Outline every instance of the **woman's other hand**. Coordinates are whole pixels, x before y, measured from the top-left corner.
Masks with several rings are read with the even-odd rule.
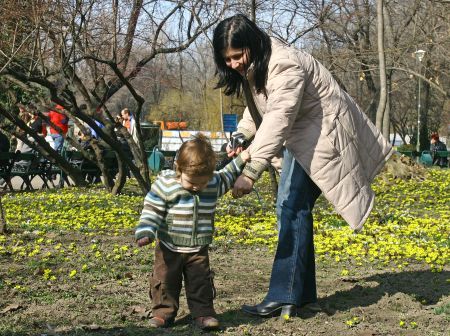
[[[140,248],[141,247],[149,244],[154,240],[148,237],[144,237],[137,240],[137,244]]]
[[[232,196],[236,198],[239,198],[251,192],[253,187],[254,181],[248,177],[244,175],[240,175],[242,176],[239,176],[234,185],[232,192]]]

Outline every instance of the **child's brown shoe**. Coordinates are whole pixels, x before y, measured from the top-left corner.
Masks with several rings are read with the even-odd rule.
[[[203,317],[197,317],[194,322],[196,326],[203,330],[207,330],[216,329],[219,327],[219,322],[215,317],[211,316],[205,316]]]
[[[171,323],[171,321],[167,321],[160,317],[154,316],[149,320],[149,323],[150,327],[157,328],[164,328],[168,327]]]

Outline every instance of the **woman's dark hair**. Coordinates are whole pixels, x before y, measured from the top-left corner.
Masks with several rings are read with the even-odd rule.
[[[253,63],[254,69],[254,73],[255,85],[257,93],[263,93],[267,95],[265,86],[267,77],[268,65],[271,54],[271,44],[270,37],[257,26],[257,25],[242,14],[238,14],[220,22],[214,30],[213,37],[214,58],[216,65],[216,74],[219,78],[216,88],[225,87],[224,91],[225,95],[240,94],[243,77],[238,72],[228,67],[225,62],[223,52],[229,48],[239,49],[243,49],[247,48],[249,52],[249,65]]]

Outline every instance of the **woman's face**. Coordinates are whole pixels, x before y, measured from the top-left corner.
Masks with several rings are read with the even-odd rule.
[[[245,72],[248,67],[249,56],[248,55],[248,48],[243,49],[227,48],[223,53],[224,60],[227,66],[232,69],[238,72],[241,76],[245,76]]]

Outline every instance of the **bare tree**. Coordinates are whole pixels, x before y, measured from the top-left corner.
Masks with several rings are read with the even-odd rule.
[[[0,77],[8,88],[18,85],[25,91],[36,95],[34,102],[43,109],[49,109],[56,103],[63,106],[72,119],[77,120],[95,131],[106,145],[115,151],[120,164],[119,177],[106,186],[114,193],[119,192],[123,186],[126,167],[132,172],[143,192],[149,191],[150,183],[140,128],[142,108],[145,100],[134,84],[147,64],[161,54],[177,53],[187,48],[207,29],[216,23],[226,8],[226,2],[186,1],[157,1],[145,2],[138,0],[129,1],[119,0],[109,1],[103,0],[67,1],[59,0],[23,3],[15,9],[16,1],[6,0],[4,5],[9,11],[3,11],[1,19],[8,32],[6,42],[0,46]],[[134,113],[138,132],[136,143],[131,136],[120,124],[116,124],[108,105],[112,97],[124,87],[136,101]],[[133,154],[132,158],[125,154],[117,137],[116,129],[128,142]],[[47,150],[46,154],[58,161],[65,161],[55,151]],[[14,9],[25,23],[18,28],[15,21]],[[135,50],[140,50],[140,59],[133,58]],[[100,128],[95,121],[103,123],[106,128]],[[88,109],[79,108],[85,103]],[[96,157],[98,162],[102,162],[102,157]],[[9,110],[1,114],[7,117]],[[15,118],[8,118],[13,123]]]
[[[386,111],[387,95],[386,70],[385,58],[384,39],[384,15],[383,10],[384,4],[384,0],[377,0],[377,36],[379,67],[380,85],[380,89],[379,102],[376,115],[376,126],[379,130],[388,131],[382,134],[389,140],[389,124],[388,124],[386,128],[383,127],[383,123],[385,120],[385,113],[389,113],[387,109]],[[386,118],[387,122],[389,123],[389,119],[390,118]]]
[[[7,225],[2,202],[2,193],[0,193],[0,234],[5,234],[7,229]]]

